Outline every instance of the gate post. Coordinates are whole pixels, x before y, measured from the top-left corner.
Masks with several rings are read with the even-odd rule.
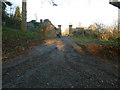
[[[61,25],[58,25],[58,30],[57,34],[61,34]]]
[[[72,33],[72,25],[69,25],[69,34],[71,37]]]

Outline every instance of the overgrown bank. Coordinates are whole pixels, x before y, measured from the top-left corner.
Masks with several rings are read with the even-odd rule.
[[[31,48],[36,45],[42,43],[43,39],[44,39],[41,34],[42,33],[34,32],[21,32],[20,30],[16,29],[9,28],[7,27],[3,27],[2,30],[2,50],[3,60],[10,57],[13,57],[19,54],[24,52],[26,49]]]
[[[88,51],[88,52],[94,56],[95,56],[100,59],[104,62],[110,64],[111,64],[117,67],[120,62],[118,59],[120,58],[120,53],[119,55],[120,51],[120,46],[119,48],[120,44],[120,43],[115,41],[115,42],[103,40],[95,39],[94,38],[80,37],[81,36],[77,37],[73,36],[72,39],[77,43],[81,45],[85,46],[85,47]]]

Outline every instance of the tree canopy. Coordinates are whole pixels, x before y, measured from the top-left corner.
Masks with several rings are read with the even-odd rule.
[[[7,1],[8,2],[2,2],[2,8],[4,11],[7,6],[8,4],[8,6],[12,6],[12,3]]]
[[[20,12],[20,8],[17,6],[15,11],[14,18],[18,20],[22,20],[22,16]]]

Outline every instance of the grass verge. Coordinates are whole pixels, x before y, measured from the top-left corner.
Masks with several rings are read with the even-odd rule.
[[[2,30],[2,51],[3,59],[15,56],[21,53],[22,51],[23,53],[26,49],[31,48],[37,44],[41,43],[42,41],[42,39],[40,33],[36,32],[23,32],[19,30],[6,27],[3,27]]]
[[[89,53],[98,58],[107,63],[112,64],[117,67],[118,63],[120,63],[120,61],[118,60],[120,57],[120,44],[117,42],[102,40],[101,40],[93,38],[86,37],[82,37],[78,36],[80,37],[72,36],[71,38],[77,43],[81,45],[84,45],[86,49],[87,49]]]

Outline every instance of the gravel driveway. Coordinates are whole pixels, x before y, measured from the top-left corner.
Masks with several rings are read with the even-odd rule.
[[[41,45],[35,46],[34,48],[30,49],[26,55],[22,55],[17,57],[13,59],[10,59],[9,62],[3,62],[3,77],[2,75],[3,81],[2,80],[3,85],[3,88],[99,88],[97,87],[106,88],[117,88],[118,86],[118,69],[111,66],[103,63],[99,60],[89,54],[84,46],[80,46],[73,42],[70,37],[65,36],[59,39],[51,39],[45,40],[45,43]]]

